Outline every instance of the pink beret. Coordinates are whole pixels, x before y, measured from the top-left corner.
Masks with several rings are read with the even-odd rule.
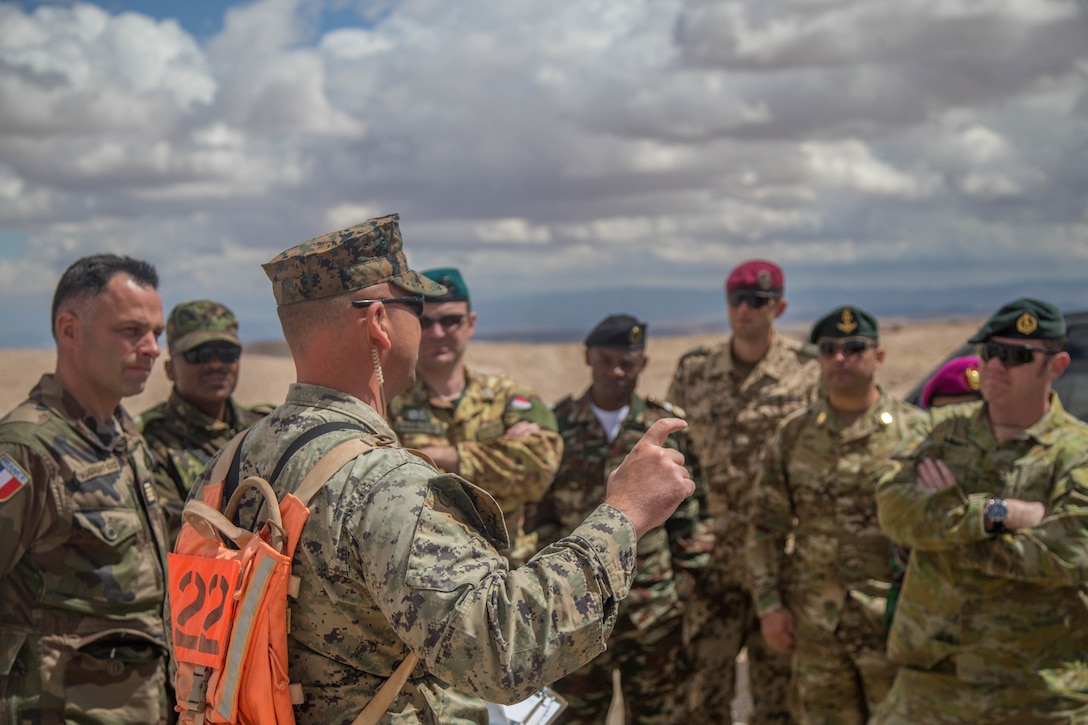
[[[928,409],[933,398],[939,395],[947,395],[951,396],[971,394],[979,392],[979,358],[972,356],[965,356],[951,359],[947,362],[925,383],[920,398],[920,407]]]
[[[747,261],[734,268],[727,278],[725,286],[726,292],[730,292],[736,289],[752,289],[756,290],[781,292],[784,287],[784,276],[781,268],[769,261],[756,259]]]

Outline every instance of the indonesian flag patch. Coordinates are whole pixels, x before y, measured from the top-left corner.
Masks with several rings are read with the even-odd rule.
[[[8,500],[29,483],[29,475],[6,454],[0,454],[0,503]]]
[[[509,409],[521,411],[526,411],[532,409],[533,405],[532,401],[527,397],[522,395],[518,395],[509,400],[507,407]]]

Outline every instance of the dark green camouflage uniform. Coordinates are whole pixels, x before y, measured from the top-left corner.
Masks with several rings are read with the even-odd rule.
[[[993,435],[985,403],[967,403],[933,410],[927,427],[912,438],[880,478],[876,495],[881,526],[890,538],[913,549],[888,642],[888,657],[902,666],[893,688],[872,721],[879,724],[934,723],[1088,723],[1088,425],[1065,412],[1056,394],[1051,394],[1049,412],[1021,434],[999,443]],[[987,501],[997,496],[1045,503],[1046,515],[1039,526],[999,534],[988,533],[983,526]],[[943,460],[959,484],[936,492],[917,484],[916,464],[925,457]]]
[[[608,644],[608,650],[581,669],[556,683],[553,688],[567,698],[570,706],[563,716],[563,723],[603,723],[612,699],[612,669],[620,669],[623,697],[631,722],[662,724],[684,722],[684,688],[677,661],[681,645],[681,614],[694,582],[705,566],[713,543],[696,497],[686,499],[664,526],[647,533],[638,544],[638,570],[629,597],[620,604],[618,621]],[[605,499],[607,478],[656,420],[684,415],[669,404],[632,396],[629,412],[615,440],[610,443],[590,405],[591,399],[588,390],[580,399],[567,398],[556,405],[555,412],[564,444],[563,458],[555,480],[541,501],[530,507],[532,529],[545,545],[573,531]],[[667,445],[684,452],[694,479],[700,477],[684,431],[669,438]]]
[[[497,550],[508,545],[501,514],[492,496],[454,474],[443,474],[400,447],[386,447],[364,454],[335,474],[311,503],[311,513],[294,557],[293,574],[301,578],[300,597],[290,600],[289,679],[302,685],[306,701],[294,709],[300,725],[350,723],[411,649],[423,659],[381,723],[487,723],[486,707],[478,696],[496,702],[514,702],[575,669],[601,652],[617,618],[618,602],[628,593],[635,573],[636,534],[628,519],[614,507],[601,504],[572,535],[541,551],[527,566],[512,571]],[[346,421],[369,433],[395,438],[392,429],[373,409],[348,394],[316,385],[294,384],[285,403],[252,427],[242,447],[241,476],[268,476],[288,446],[306,430],[329,421]],[[327,434],[301,447],[273,484],[280,496],[293,489],[326,451],[361,432],[346,430]],[[241,516],[242,525],[252,527],[255,507],[245,504]],[[210,468],[195,483],[192,496],[199,497]]]
[[[171,541],[175,540],[181,525],[181,512],[193,481],[216,452],[239,432],[249,427],[272,410],[272,406],[261,405],[249,407],[240,406],[231,398],[226,405],[226,421],[213,418],[181,398],[175,388],[168,400],[140,414],[136,421],[150,449],[156,483],[166,512]]]
[[[388,418],[404,447],[419,449],[431,446],[455,446],[459,457],[459,474],[490,493],[499,504],[511,535],[511,548],[507,553],[513,566],[525,563],[539,547],[534,538],[524,531],[525,504],[539,499],[554,478],[562,453],[562,441],[558,433],[554,414],[532,390],[504,375],[482,375],[465,368],[466,385],[460,398],[452,403],[432,394],[421,380],[389,403]],[[520,421],[536,423],[541,428],[539,432],[515,438],[504,438],[505,431]]]
[[[771,651],[763,641],[747,583],[744,546],[750,519],[751,499],[760,466],[759,453],[779,422],[787,415],[810,404],[818,388],[819,370],[813,352],[794,340],[775,333],[771,347],[750,373],[742,379],[735,370],[729,342],[712,349],[703,346],[681,357],[666,399],[686,410],[694,450],[704,471],[716,545],[704,576],[698,581],[685,615],[685,644],[692,669],[689,691],[689,713],[693,723],[721,724],[731,720],[731,704],[735,694],[735,661],[742,648],[747,648],[753,707],[751,724],[788,723],[789,658]]]
[[[784,420],[764,451],[762,469],[754,498],[746,557],[758,616],[786,608],[791,613],[795,630],[792,689],[800,721],[815,724],[863,725],[891,686],[896,668],[885,659],[885,605],[893,577],[890,561],[891,543],[878,527],[875,500],[876,473],[911,430],[920,426],[924,413],[913,406],[892,398],[882,391],[878,401],[846,427],[825,397]],[[794,551],[787,557],[784,545],[792,537]]]
[[[167,530],[149,470],[146,448],[130,418],[118,407],[115,428],[105,443],[88,424],[88,414],[46,374],[27,400],[0,421],[0,461],[6,477],[16,470],[26,474],[25,486],[7,488],[0,505],[0,721],[6,723],[81,722],[107,725],[165,723],[168,715],[167,678],[169,644],[164,613]]]

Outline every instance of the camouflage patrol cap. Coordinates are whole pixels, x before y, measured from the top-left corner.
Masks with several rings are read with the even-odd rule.
[[[371,219],[357,225],[311,239],[287,250],[262,265],[273,286],[273,292],[278,305],[283,305],[329,297],[387,282],[414,293],[429,296],[445,294],[445,289],[420,275],[409,268],[403,249],[397,213],[385,216]]]
[[[421,274],[430,280],[445,287],[447,291],[445,295],[441,295],[430,301],[438,302],[469,301],[470,297],[468,288],[459,269],[451,267],[424,270]]]
[[[1066,336],[1066,326],[1063,314],[1055,305],[1036,299],[1024,297],[1013,301],[1004,305],[990,317],[968,342],[973,344],[982,343],[995,336],[1026,339],[1060,338]]]
[[[833,310],[815,323],[811,331],[809,341],[814,344],[821,338],[868,337],[876,340],[878,337],[878,323],[873,316],[857,307],[853,306],[843,306]]]
[[[626,350],[640,350],[645,348],[646,324],[629,315],[620,314],[608,316],[594,327],[585,339],[585,347],[602,347]]]
[[[238,335],[238,320],[232,311],[220,303],[209,300],[196,300],[179,304],[172,309],[166,323],[166,335],[169,350],[173,353],[182,353],[208,342],[223,341],[241,345]]]
[[[739,289],[747,289],[780,293],[784,290],[784,274],[779,266],[769,261],[760,259],[754,259],[742,263],[733,269],[727,278],[725,284],[726,293]]]

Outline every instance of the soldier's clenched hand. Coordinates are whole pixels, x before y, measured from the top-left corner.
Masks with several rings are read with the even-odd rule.
[[[619,509],[630,518],[639,537],[665,522],[685,498],[694,492],[695,486],[684,464],[684,457],[678,450],[661,447],[669,435],[686,427],[686,422],[676,418],[664,418],[654,423],[647,431],[616,470],[609,476],[605,502]]]

